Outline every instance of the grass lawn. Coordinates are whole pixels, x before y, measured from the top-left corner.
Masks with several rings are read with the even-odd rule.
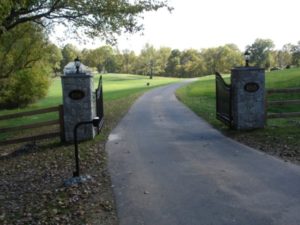
[[[128,98],[128,96],[141,93],[149,89],[170,83],[178,81],[180,79],[172,78],[158,77],[154,77],[151,81],[148,76],[144,76],[124,74],[104,74],[103,77],[103,81],[104,101],[107,103],[116,100],[124,98]],[[10,110],[0,110],[0,115],[10,114],[18,112],[22,112],[27,111],[54,106],[62,104],[61,78],[57,78],[53,80],[47,96],[36,103],[28,106],[29,107]],[[44,114],[4,121],[0,121],[0,127],[9,127],[29,124],[42,121],[52,120],[58,118],[58,113],[48,113]],[[96,89],[98,84],[99,74],[94,77],[94,89]],[[10,136],[10,134],[0,134],[0,139],[6,138]],[[104,110],[109,112],[109,106]],[[149,86],[145,85],[149,82],[150,84]]]
[[[274,119],[269,119],[265,128],[249,131],[239,131],[229,130],[227,126],[226,126],[216,119],[215,84],[215,76],[208,76],[202,78],[198,81],[181,88],[182,89],[177,90],[177,95],[179,99],[196,113],[225,134],[252,147],[259,149],[295,162],[300,162],[300,118]],[[291,69],[289,70],[285,70],[266,73],[266,88],[291,88],[300,87],[300,69]],[[293,105],[295,106],[281,107],[276,107],[268,108],[268,112],[291,112],[300,111],[300,105]],[[295,94],[291,95],[275,94],[267,97],[268,100],[283,99],[300,99],[300,95]],[[225,80],[229,83],[229,75],[225,75]]]

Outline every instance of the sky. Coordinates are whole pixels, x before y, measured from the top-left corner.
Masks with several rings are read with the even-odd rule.
[[[151,12],[144,14],[144,29],[143,33],[124,35],[118,38],[118,48],[122,50],[126,49],[133,50],[137,53],[148,43],[157,48],[162,47],[167,47],[176,48],[182,50],[192,48],[199,50],[205,48],[216,47],[230,43],[234,43],[243,51],[247,45],[251,45],[257,38],[272,39],[277,49],[281,49],[283,45],[289,43],[296,44],[300,39],[300,0],[188,0],[169,0],[169,5],[175,8],[171,13],[164,9],[155,12]],[[88,41],[85,45],[75,40],[67,40],[58,44],[62,45],[68,43],[72,43],[80,49],[101,47],[100,46],[105,44],[97,39]],[[52,35],[51,40],[57,43]]]

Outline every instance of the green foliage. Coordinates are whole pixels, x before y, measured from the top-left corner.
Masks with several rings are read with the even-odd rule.
[[[290,44],[285,44],[282,48],[282,49],[276,52],[275,51],[276,63],[279,68],[284,68],[290,65],[292,65],[292,45]]]
[[[48,59],[47,60],[51,66],[52,70],[54,74],[54,76],[58,76],[63,70],[62,66],[61,68],[61,62],[62,64],[63,57],[61,49],[59,49],[56,45],[52,44],[50,44],[48,48],[49,49],[47,53],[49,53],[44,55],[47,56]]]
[[[71,44],[66,44],[61,51],[62,56],[61,67],[62,71],[63,69],[69,62],[73,62],[75,58],[80,56],[80,52],[75,46]]]
[[[167,62],[166,66],[165,71],[168,76],[177,76],[177,78],[180,74],[180,62],[181,52],[177,49],[173,49],[175,50],[172,50]]]
[[[168,59],[165,71],[167,75],[183,77],[193,77],[206,75],[214,73],[216,71],[228,73],[230,69],[236,66],[241,66],[242,62],[242,55],[239,49],[235,45],[231,44],[226,45],[217,47],[218,48],[212,48],[204,49],[200,51],[193,49],[189,49],[182,52],[176,49],[172,51]]]
[[[250,62],[252,62],[255,66],[263,68],[268,69],[271,67],[272,61],[272,56],[271,52],[272,50],[275,46],[272,40],[268,39],[256,39],[254,43],[246,48],[251,52],[251,57]]]
[[[67,25],[75,34],[79,27],[83,33],[90,37],[100,37],[110,41],[114,41],[114,34],[119,34],[122,32],[136,32],[141,30],[142,26],[139,22],[140,14],[149,11],[155,11],[161,8],[168,7],[166,1],[148,0],[140,0],[136,1],[124,0],[66,0],[44,1],[46,0],[14,1],[2,0],[0,10],[1,14],[0,19],[0,36],[4,33],[24,23],[33,22],[40,24],[44,27],[58,23]]]
[[[136,63],[136,68],[135,70],[137,74],[150,75],[152,69],[152,73],[156,74],[157,73],[155,68],[156,66],[156,61],[157,57],[156,50],[153,46],[147,43],[141,51]]]
[[[82,53],[82,59],[84,64],[90,67],[94,67],[97,68],[98,72],[105,73],[110,73],[119,72],[121,71],[120,67],[122,66],[123,61],[122,57],[117,50],[115,50],[110,46],[106,45],[95,49],[93,50],[84,50]]]
[[[50,81],[47,75],[51,73],[51,70],[49,66],[40,64],[35,67],[31,69],[25,69],[17,71],[14,75],[9,78],[5,90],[2,94],[0,101],[1,103],[5,103],[5,106],[10,107],[23,107],[29,104],[34,102],[39,99],[46,96],[48,88],[50,84]]]
[[[135,73],[135,66],[137,58],[137,57],[133,51],[128,50],[124,50],[123,53],[122,55],[121,53],[122,58],[122,62],[121,69],[120,67],[121,72],[128,74],[128,73],[132,74]]]
[[[183,51],[180,58],[181,68],[181,76],[184,77],[192,77],[201,76],[201,74],[204,74],[206,65],[205,64],[202,55],[197,51],[193,49],[188,49],[190,50]]]
[[[292,58],[292,64],[298,67],[300,66],[300,41],[296,44],[298,45],[293,45],[291,46]]]
[[[214,48],[204,49],[202,52],[203,57],[206,64],[206,69],[205,74],[212,74],[216,72],[217,71],[223,73],[228,73],[233,67],[240,66],[243,64],[243,59],[242,54],[235,44],[228,44],[227,45]]]
[[[171,48],[166,47],[162,47],[158,49],[156,53],[156,71],[157,75],[165,75],[165,70],[167,63],[169,55],[170,57],[171,52]]]
[[[0,104],[1,108],[6,107],[14,107],[23,106],[36,100],[46,94],[48,85],[48,76],[51,75],[51,65],[50,61],[52,60],[52,64],[56,63],[55,57],[52,54],[53,45],[49,45],[45,37],[45,35],[40,28],[35,25],[27,23],[19,26],[7,32],[0,37],[0,58],[1,62],[0,67],[1,74],[0,75]]]
[[[157,50],[152,45],[148,44],[146,44],[139,55],[136,57],[134,67],[134,72],[138,74],[151,75],[159,75],[161,76],[165,74],[165,69],[167,62],[169,55],[170,57],[171,49],[166,47],[162,47]]]

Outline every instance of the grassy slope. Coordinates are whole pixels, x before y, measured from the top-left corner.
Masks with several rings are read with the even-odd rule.
[[[185,104],[215,127],[230,136],[253,147],[293,160],[300,161],[300,153],[299,149],[300,141],[300,118],[278,119],[268,119],[266,129],[241,132],[228,130],[228,128],[215,118],[215,76],[208,76],[200,79],[200,80],[182,88],[177,91],[177,95]],[[293,69],[289,70],[266,73],[266,88],[277,88],[300,87],[300,69]],[[300,105],[287,107],[268,108],[268,112],[300,111]],[[299,95],[273,95],[268,97],[268,99],[294,99],[296,98],[300,99]],[[228,76],[225,76],[227,81],[229,80]]]
[[[148,77],[136,75],[120,74],[103,74],[103,79],[104,101],[109,102],[122,98],[126,98],[131,95],[141,93],[151,88],[170,83],[178,81],[178,79],[170,78],[158,77],[154,77],[151,81]],[[58,105],[62,103],[62,99],[61,82],[60,78],[54,79],[47,96],[36,103],[22,109],[8,110],[1,110],[0,115],[10,114],[13,113],[33,110],[36,109],[49,107]],[[55,119],[58,117],[57,113],[47,113],[49,114],[44,114],[23,118],[19,118],[11,120],[0,121],[0,127],[6,127],[22,125],[28,124],[40,121],[50,120]],[[96,88],[98,84],[100,74],[94,77],[94,88]],[[149,82],[150,86],[145,85]],[[1,137],[6,137],[3,134]]]
[[[140,92],[145,90],[151,88],[169,83],[178,81],[178,79],[173,78],[159,77],[155,77],[151,80],[146,76],[135,75],[123,74],[103,74],[103,78],[104,100],[109,100],[121,98],[131,94]],[[0,110],[0,115],[17,112],[28,111],[35,109],[48,107],[55,106],[62,103],[61,78],[54,78],[53,80],[47,96],[36,103],[29,106],[25,108],[21,108],[13,110]],[[100,74],[94,76],[94,88],[96,89]],[[146,86],[147,82],[151,83],[149,87]]]

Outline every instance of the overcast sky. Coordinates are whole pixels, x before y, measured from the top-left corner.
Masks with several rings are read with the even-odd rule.
[[[296,44],[300,39],[300,0],[198,0],[169,0],[170,4],[174,9],[171,14],[166,10],[162,10],[145,14],[143,23],[145,28],[143,37],[141,34],[127,35],[120,37],[118,46],[120,50],[127,49],[133,50],[137,52],[148,42],[157,48],[165,46],[182,50],[190,48],[200,49],[211,47],[215,47],[229,43],[237,44],[240,49],[244,50],[246,45],[252,44],[256,38],[268,38],[273,40],[278,50],[285,44],[288,43]],[[69,41],[80,48],[94,48],[104,44],[96,40],[83,45],[75,41]]]

